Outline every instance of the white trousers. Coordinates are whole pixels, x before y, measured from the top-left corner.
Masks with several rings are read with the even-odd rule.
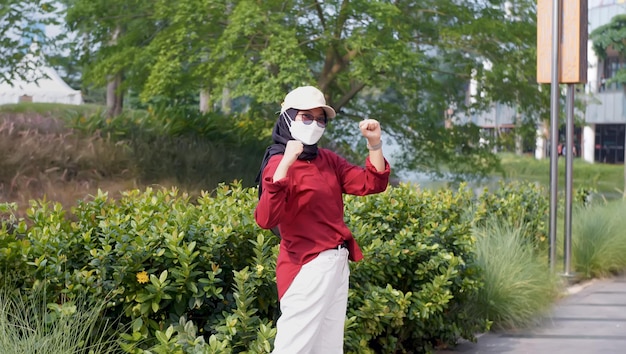
[[[320,253],[316,258],[304,265],[281,299],[280,303],[281,315],[277,322],[277,333],[274,344],[273,354],[330,354],[343,353],[343,341],[347,304],[349,280],[348,251],[344,248],[328,250]]]

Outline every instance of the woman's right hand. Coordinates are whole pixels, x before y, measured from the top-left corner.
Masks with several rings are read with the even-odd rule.
[[[296,161],[298,157],[303,151],[303,143],[297,140],[289,140],[286,144],[286,146],[283,159],[286,159],[288,163],[288,167]]]
[[[296,161],[298,157],[303,151],[303,143],[299,141],[295,140],[289,140],[286,145],[285,151],[283,156],[273,176],[273,181],[277,181],[283,178],[287,175],[287,171],[292,164]]]

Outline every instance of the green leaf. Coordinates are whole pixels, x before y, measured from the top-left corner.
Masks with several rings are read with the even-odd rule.
[[[165,282],[168,276],[168,271],[166,270],[164,270],[159,277],[159,281],[162,285]]]
[[[132,331],[135,332],[139,332],[143,326],[143,321],[141,317],[140,317],[136,319],[135,319],[132,324]]]

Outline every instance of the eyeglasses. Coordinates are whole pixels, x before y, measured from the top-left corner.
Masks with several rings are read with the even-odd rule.
[[[302,118],[303,123],[307,125],[311,125],[314,120],[318,126],[322,128],[326,126],[327,122],[327,118],[325,116],[321,116],[315,117],[311,114],[307,113],[298,113]]]

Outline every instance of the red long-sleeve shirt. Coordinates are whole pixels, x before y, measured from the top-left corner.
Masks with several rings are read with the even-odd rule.
[[[348,246],[350,260],[358,261],[364,258],[361,251],[344,221],[343,193],[361,196],[382,192],[387,188],[390,172],[390,165],[385,160],[385,170],[379,173],[367,157],[365,168],[351,164],[330,150],[319,148],[317,157],[310,161],[296,160],[290,167],[285,178],[273,182],[273,175],[283,155],[273,155],[262,173],[262,184],[263,192],[255,211],[255,218],[258,225],[266,230],[278,225],[281,236],[281,241],[276,270],[278,295],[281,298],[303,265],[316,257],[320,252],[336,247],[346,241]]]

